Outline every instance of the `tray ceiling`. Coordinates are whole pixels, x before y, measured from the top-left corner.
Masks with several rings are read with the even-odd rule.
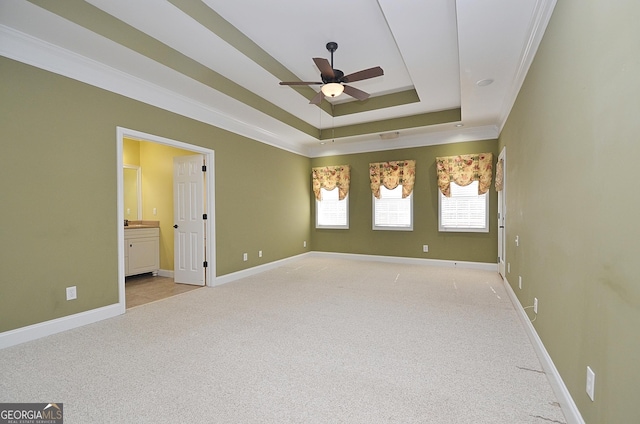
[[[509,113],[551,15],[556,0],[486,0],[434,0],[426,2],[389,0],[325,0],[321,4],[286,0],[257,1],[245,0],[87,0],[35,0],[0,3],[0,54],[48,70],[247,136],[259,141],[311,157],[318,156],[496,138]],[[383,67],[384,76],[349,84],[372,95],[368,100],[358,101],[345,94],[317,106],[308,103],[320,86],[280,86],[279,81],[319,81],[319,72],[311,58],[331,56],[324,46],[331,40],[338,43],[333,66],[346,74],[376,66]]]

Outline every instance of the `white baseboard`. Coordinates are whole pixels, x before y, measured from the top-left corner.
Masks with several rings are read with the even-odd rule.
[[[330,256],[340,258],[353,260],[372,261],[394,263],[420,265],[455,268],[483,270],[488,271],[498,271],[498,267],[497,263],[487,263],[462,261],[444,260],[421,258],[398,257],[374,255],[343,253],[314,251],[309,254],[315,256]]]
[[[125,312],[124,308],[119,304],[111,305],[87,311],[43,322],[28,326],[0,333],[0,349],[12,346],[75,328],[120,315]]]
[[[166,277],[173,278],[174,276],[174,271],[172,270],[167,270],[159,269],[158,272],[158,276],[162,277]]]
[[[217,277],[207,286],[216,286],[228,283],[243,278],[258,274],[265,271],[277,268],[287,263],[295,261],[309,255],[311,253],[305,253],[279,260],[243,270]]]
[[[272,269],[276,268],[290,262],[295,261],[307,256],[314,257],[334,257],[352,260],[373,261],[406,264],[413,264],[444,267],[473,269],[491,271],[498,271],[497,264],[473,262],[414,258],[371,255],[328,252],[313,251],[294,256],[247,269],[224,275],[216,278],[209,286],[215,286],[228,283]]]
[[[208,286],[215,286],[224,284],[276,268],[288,263],[293,262],[307,256],[329,257],[340,257],[345,259],[410,264],[415,264],[455,268],[463,268],[493,271],[497,271],[497,264],[457,261],[397,257],[370,255],[324,252],[309,252],[217,277]],[[0,349],[33,340],[116,316],[125,313],[125,305],[121,303],[100,308],[8,331],[0,334]],[[158,275],[169,277],[173,276],[173,271],[159,270]]]
[[[531,321],[526,313],[511,286],[505,277],[504,282],[505,288],[532,343],[534,349],[538,357],[565,416],[568,424],[585,424],[585,423],[572,397],[562,379],[549,354],[541,340]]]

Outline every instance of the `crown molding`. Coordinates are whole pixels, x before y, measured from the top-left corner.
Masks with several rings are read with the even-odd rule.
[[[499,133],[503,129],[509,115],[535,56],[555,7],[557,0],[538,0],[535,5],[529,32],[528,30],[529,37],[523,48],[518,68],[511,87],[505,99],[499,118],[498,125]]]
[[[371,134],[361,141],[351,141],[347,143],[341,143],[339,138],[334,142],[326,140],[325,144],[318,144],[310,148],[308,154],[311,158],[368,152],[393,150],[407,148],[411,148],[474,141],[497,139],[499,135],[499,131],[496,125],[481,126],[465,128],[445,129],[438,131],[416,134],[402,135],[408,131],[399,130],[399,138],[388,140],[381,140],[378,134]]]
[[[232,117],[215,108],[192,100],[161,87],[65,49],[15,30],[4,25],[0,25],[0,55],[57,74],[178,114],[246,137],[290,152],[306,156],[306,149],[297,144],[287,142],[277,135],[264,129]],[[257,112],[245,105],[248,110],[246,115],[251,116]],[[224,96],[210,88],[213,96]],[[225,95],[225,101],[229,100]]]

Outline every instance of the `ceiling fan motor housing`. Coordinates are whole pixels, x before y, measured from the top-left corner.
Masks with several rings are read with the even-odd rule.
[[[326,84],[329,83],[341,83],[346,81],[343,81],[344,74],[341,70],[335,69],[333,69],[334,73],[334,75],[333,76],[329,76],[322,74],[321,75],[322,82]]]

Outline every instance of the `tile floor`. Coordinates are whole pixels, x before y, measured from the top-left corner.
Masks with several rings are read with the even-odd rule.
[[[174,283],[173,278],[156,276],[155,278],[150,273],[127,277],[125,281],[126,308],[131,308],[193,290],[202,287],[186,284]]]

